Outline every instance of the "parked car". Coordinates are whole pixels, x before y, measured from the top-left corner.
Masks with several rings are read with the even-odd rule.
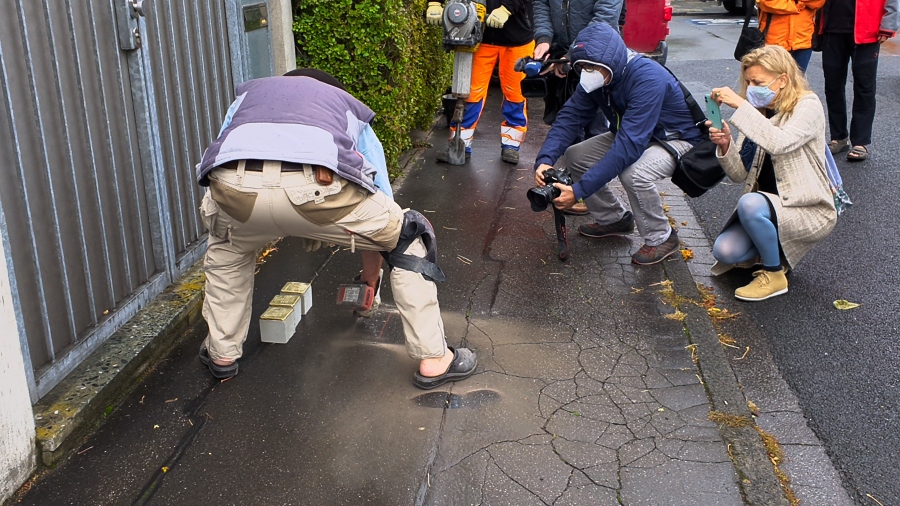
[[[627,46],[632,49],[654,59],[664,65],[667,59],[668,47],[665,40],[669,32],[668,24],[672,18],[672,7],[669,0],[627,0],[627,13],[622,35]]]
[[[748,8],[753,8],[755,2],[751,3],[746,0],[719,0],[719,4],[724,6],[727,11],[731,14],[736,15],[745,15]]]

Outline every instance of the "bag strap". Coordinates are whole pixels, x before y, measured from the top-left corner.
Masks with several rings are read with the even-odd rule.
[[[754,10],[750,8],[746,8],[749,6],[745,6],[745,19],[743,25],[744,29],[748,28],[750,19],[751,18],[751,14]],[[756,3],[754,0],[754,5],[755,7]]]
[[[745,7],[745,19],[743,25],[744,29],[748,28],[751,16],[753,9]],[[766,35],[771,25],[772,12],[767,13],[766,26],[764,30],[762,31],[763,35]],[[756,6],[758,2],[754,2],[754,6]],[[817,13],[818,16],[818,10]]]
[[[705,124],[707,120],[706,114],[696,101],[691,93],[686,87],[669,68],[664,65],[662,65],[677,82],[682,92],[685,101],[690,111],[694,125],[700,129],[702,135],[708,138],[709,133],[708,128]]]
[[[764,38],[767,34],[771,25],[772,15],[772,13],[767,13],[766,23],[766,27],[765,28],[762,32]]]
[[[680,155],[677,150],[674,149],[668,142],[657,137],[653,135],[652,139],[656,142],[662,147],[673,157],[677,164],[680,159]]]

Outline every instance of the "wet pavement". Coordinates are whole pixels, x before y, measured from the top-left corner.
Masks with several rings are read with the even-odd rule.
[[[372,319],[357,319],[333,304],[337,284],[351,279],[359,268],[359,258],[347,251],[304,253],[296,240],[286,239],[260,268],[255,287],[253,322],[238,377],[223,383],[214,382],[195,357],[205,329],[196,328],[73,455],[33,485],[22,504],[512,504],[594,504],[742,505],[738,478],[716,425],[707,420],[710,408],[682,326],[659,294],[665,278],[663,266],[637,267],[629,259],[642,243],[637,236],[597,241],[571,234],[572,253],[567,264],[556,260],[552,213],[532,213],[524,195],[533,179],[532,163],[547,128],[540,123],[540,108],[532,105],[532,126],[518,168],[500,161],[498,91],[495,87],[478,132],[471,161],[462,167],[433,164],[435,149],[443,147],[447,129],[439,129],[396,193],[397,202],[424,212],[437,230],[440,262],[449,280],[438,289],[449,343],[474,349],[480,362],[472,378],[425,393],[410,383],[417,364],[405,354],[400,320],[386,285],[383,306]],[[260,344],[257,318],[285,281],[308,281],[314,279],[314,304],[288,345]],[[572,230],[588,218],[570,218]]]

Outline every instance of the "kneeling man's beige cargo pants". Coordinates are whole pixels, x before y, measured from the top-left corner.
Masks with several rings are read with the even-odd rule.
[[[276,238],[292,236],[374,251],[390,251],[397,245],[403,221],[403,210],[382,192],[372,194],[358,186],[335,175],[333,183],[327,186],[317,183],[313,168],[307,165],[296,171],[282,171],[281,162],[263,162],[261,171],[246,170],[246,164],[241,160],[233,168],[219,167],[210,174],[210,190],[205,194],[201,206],[202,218],[209,231],[208,247],[205,259],[206,294],[202,312],[210,330],[206,343],[211,359],[238,359],[242,354],[242,345],[248,335],[257,251]],[[417,273],[393,267],[390,278],[393,295],[403,323],[408,354],[415,359],[436,358],[444,356],[446,345],[435,284]],[[426,250],[420,238],[416,240],[406,249],[405,254],[424,257]]]

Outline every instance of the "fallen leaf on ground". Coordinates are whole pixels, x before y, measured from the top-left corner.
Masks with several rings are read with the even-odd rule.
[[[682,256],[684,260],[689,260],[694,258],[693,250],[689,249],[683,249],[681,250],[680,251]]]
[[[686,314],[677,309],[674,313],[666,314],[665,317],[669,319],[678,321],[682,321],[686,318]]]
[[[835,308],[842,310],[847,310],[855,308],[860,306],[860,304],[841,299],[833,302]]]
[[[758,416],[759,416],[760,411],[757,405],[753,402],[748,400],[747,403],[749,409],[753,415]]]
[[[721,309],[716,307],[712,307],[707,309],[708,314],[711,318],[716,319],[729,319],[737,317],[740,313],[731,313],[726,309]]]

